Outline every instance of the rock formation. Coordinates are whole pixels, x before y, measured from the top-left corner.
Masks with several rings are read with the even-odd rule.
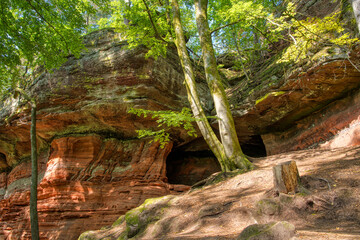
[[[112,30],[104,30],[91,33],[85,37],[87,51],[78,59],[71,56],[61,68],[52,73],[40,72],[28,91],[38,99],[37,131],[39,158],[39,217],[41,237],[45,239],[75,239],[84,231],[112,224],[119,216],[143,203],[145,199],[184,191],[197,181],[219,170],[219,166],[202,140],[188,137],[183,129],[172,129],[172,141],[163,148],[148,139],[137,139],[135,130],[153,128],[157,125],[152,118],[140,118],[128,113],[130,107],[158,110],[178,110],[187,105],[186,91],[183,82],[183,75],[174,49],[169,49],[166,58],[144,58],[147,50],[143,47],[129,49],[127,43]],[[260,81],[256,84],[241,80],[227,90],[229,96],[240,141],[245,153],[251,156],[258,156],[314,147],[330,148],[360,145],[360,86],[358,66],[360,66],[360,46],[355,46],[351,49],[335,48],[322,49],[316,54],[318,58],[312,64],[293,67],[284,72],[282,65],[270,65],[256,76]],[[28,106],[21,100],[7,97],[0,105],[0,239],[30,239],[29,224],[30,146],[30,119]],[[212,111],[206,88],[200,84],[199,88],[208,112]],[[323,8],[320,16],[326,15],[329,9]]]
[[[39,171],[38,204],[41,239],[76,239],[80,233],[88,229],[98,229],[106,223],[111,223],[120,215],[142,203],[146,198],[181,192],[189,188],[185,186],[167,184],[166,159],[174,143],[169,143],[162,149],[157,142],[151,142],[147,139],[136,139],[136,129],[154,127],[156,122],[150,118],[139,118],[126,112],[131,106],[153,110],[180,109],[186,104],[186,95],[181,71],[176,56],[170,48],[167,59],[144,59],[146,49],[141,47],[130,50],[125,43],[111,30],[91,33],[85,40],[88,51],[78,59],[70,57],[67,63],[53,73],[42,73],[29,91],[38,98],[37,129],[39,156]],[[29,190],[31,169],[29,161],[30,147],[29,129],[30,125],[29,110],[25,104],[15,99],[6,99],[0,112],[1,120],[7,119],[8,125],[4,123],[0,126],[0,210],[0,239],[30,239],[29,224]],[[178,142],[184,141],[188,136],[180,129],[173,129]]]
[[[317,149],[310,149],[286,153],[255,159],[255,170],[235,176],[219,183],[211,185],[183,194],[175,196],[171,195],[160,198],[146,200],[145,203],[121,216],[111,225],[105,226],[100,230],[91,230],[84,232],[78,240],[103,239],[115,240],[132,238],[138,240],[161,239],[173,240],[178,239],[197,239],[201,240],[232,239],[279,239],[283,240],[294,239],[326,240],[331,239],[359,239],[359,226],[360,208],[359,204],[360,180],[359,174],[360,168],[359,160],[360,146],[349,148],[339,148],[332,151]],[[299,167],[303,187],[300,194],[289,195],[281,193],[277,195],[273,189],[273,165],[292,160],[296,160]]]
[[[309,67],[304,73],[302,68],[295,70],[287,77],[279,78],[274,75],[268,76],[261,84],[258,91],[254,91],[248,98],[236,101],[238,94],[243,93],[235,87],[231,91],[232,101],[235,106],[233,111],[239,136],[244,139],[252,135],[260,134],[264,143],[268,155],[320,146],[325,147],[354,146],[359,144],[359,114],[360,109],[359,100],[360,73],[356,67],[360,65],[360,47],[355,47],[348,56],[344,50],[335,55],[325,56],[314,66]]]

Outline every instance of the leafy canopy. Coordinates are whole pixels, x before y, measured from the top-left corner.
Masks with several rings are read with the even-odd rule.
[[[96,6],[106,6],[107,0],[94,0],[90,1],[86,0],[0,0],[0,91],[3,91],[12,85],[19,84],[20,80],[31,76],[35,67],[40,65],[48,69],[56,68],[66,61],[66,57],[70,55],[78,56],[83,49],[81,37],[86,31],[86,16],[97,12]]]

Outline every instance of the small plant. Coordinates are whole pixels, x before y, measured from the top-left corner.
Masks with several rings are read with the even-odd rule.
[[[155,118],[158,125],[157,127],[162,129],[156,131],[148,129],[137,130],[138,138],[151,137],[155,138],[151,141],[159,141],[162,149],[170,140],[170,133],[168,132],[169,128],[176,127],[180,127],[184,128],[189,136],[197,137],[195,128],[193,124],[196,120],[193,116],[189,108],[183,108],[181,112],[173,111],[170,110],[166,111],[156,111],[141,109],[137,109],[131,108],[128,112],[144,118],[151,116],[154,120]]]

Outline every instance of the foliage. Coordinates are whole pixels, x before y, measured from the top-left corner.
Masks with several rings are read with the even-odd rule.
[[[48,69],[56,68],[66,61],[66,57],[70,55],[79,56],[81,51],[84,49],[80,36],[86,31],[86,25],[85,14],[95,14],[97,10],[95,6],[99,6],[105,4],[107,0],[49,0],[45,1],[23,0],[1,0],[0,7],[1,14],[0,23],[0,93],[9,88],[21,84],[21,80],[32,77],[35,67],[41,65]]]
[[[259,49],[266,49],[269,43],[273,43],[279,36],[268,29],[270,25],[266,23],[266,19],[272,16],[271,14],[276,10],[282,1],[276,0],[244,0],[240,1],[234,0],[223,0],[221,1],[210,1],[208,12],[214,45],[218,53],[231,52],[236,52],[247,59],[250,59],[253,52]],[[112,0],[109,9],[109,15],[99,19],[98,24],[100,28],[113,27],[123,34],[128,41],[131,47],[135,47],[141,44],[146,46],[150,49],[147,57],[151,56],[155,57],[165,54],[167,45],[172,44],[175,37],[173,32],[173,28],[170,22],[171,9],[168,5],[166,0],[162,1],[148,0],[136,0],[132,1],[124,0]],[[202,55],[194,15],[194,5],[193,1],[180,1],[183,28],[188,39],[187,46],[194,58],[198,58]],[[262,43],[256,41],[255,38],[260,39],[261,37]],[[233,51],[238,48],[240,51]]]
[[[166,17],[166,13],[169,9],[160,1],[136,0],[131,1],[125,0],[112,0],[109,7],[110,16],[99,19],[98,23],[100,28],[112,27],[117,29],[121,33],[122,33],[129,43],[129,48],[133,48],[139,45],[144,45],[150,49],[146,57],[152,56],[156,58],[161,55],[165,55],[167,44],[171,41],[170,26],[167,22]]]
[[[293,44],[287,48],[282,57],[278,62],[295,62],[303,60],[309,57],[313,52],[317,51],[320,47],[331,46],[350,46],[360,40],[357,38],[351,38],[349,33],[344,32],[345,30],[342,23],[340,22],[338,17],[339,13],[334,13],[321,19],[317,18],[308,18],[304,20],[299,20],[293,19],[293,23],[282,24],[285,25],[292,24],[288,27],[294,28],[294,33],[290,34],[293,41]]]
[[[281,37],[282,39],[281,31],[271,23],[275,19],[281,17],[278,13],[282,11],[281,1],[270,1],[264,0],[260,1],[246,0],[239,1],[233,0],[226,0],[221,4],[216,1],[217,8],[210,8],[210,14],[213,20],[215,19],[212,24],[214,44],[218,53],[234,53],[237,57],[237,68],[244,68],[244,65],[249,65],[256,64],[259,59],[263,57],[265,53],[271,51],[270,47],[274,45]],[[211,6],[215,4],[212,2]],[[280,16],[275,16],[276,14]]]
[[[159,141],[162,148],[170,141],[170,136],[169,131],[168,133],[169,128],[176,127],[182,127],[186,130],[188,135],[196,137],[197,135],[193,123],[196,119],[193,116],[189,108],[183,108],[181,112],[171,111],[172,110],[164,111],[156,111],[141,109],[137,109],[131,108],[128,112],[136,115],[140,117],[142,116],[145,118],[150,116],[154,119],[158,119],[156,121],[158,124],[158,128],[162,129],[155,131],[147,129],[143,130],[137,130],[138,136],[139,138],[148,137],[153,137],[155,141]]]

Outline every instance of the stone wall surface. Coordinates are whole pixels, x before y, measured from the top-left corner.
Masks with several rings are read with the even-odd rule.
[[[262,88],[260,93],[255,93],[246,100],[239,103],[233,110],[237,130],[240,138],[255,134],[259,134],[263,135],[268,133],[281,132],[293,127],[296,122],[316,112],[330,107],[330,103],[343,98],[356,92],[360,85],[360,73],[353,65],[359,65],[360,61],[359,57],[360,51],[359,47],[352,50],[349,59],[345,53],[339,54],[330,58],[325,58],[317,64],[304,72],[294,72],[284,79],[279,81],[274,85]],[[242,92],[233,91],[231,98],[236,99],[236,95]]]
[[[240,141],[246,142],[252,135],[261,135],[268,155],[319,146],[341,134],[345,137],[343,130],[347,132],[351,129],[354,129],[347,138],[351,138],[357,134],[355,130],[359,116],[359,103],[358,99],[360,83],[360,72],[356,66],[360,66],[360,47],[358,46],[349,51],[345,50],[339,51],[335,55],[325,56],[315,64],[306,69],[300,68],[275,81],[271,80],[274,76],[268,76],[268,83],[263,87],[242,101],[236,101],[237,96],[243,93],[235,88],[230,91],[230,100],[234,103],[233,114]],[[333,142],[326,145],[328,148],[352,146],[358,141],[346,140],[341,144]]]
[[[155,110],[179,110],[186,105],[186,92],[181,69],[173,49],[169,49],[167,59],[160,57],[156,60],[144,57],[147,51],[144,47],[128,50],[127,45],[113,30],[105,30],[92,33],[84,38],[88,50],[78,59],[72,57],[59,69],[51,73],[42,73],[28,90],[38,100],[37,133],[39,155],[39,171],[38,204],[40,232],[41,239],[76,239],[82,231],[96,229],[112,223],[120,215],[142,203],[147,198],[185,191],[190,187],[179,185],[171,185],[167,183],[166,170],[166,159],[173,146],[172,141],[162,149],[157,142],[152,142],[148,139],[137,140],[135,130],[155,126],[155,121],[149,117],[141,118],[127,112],[131,107]],[[1,103],[0,118],[0,183],[0,239],[30,239],[29,207],[31,166],[30,165],[30,119],[28,105],[22,100],[8,98]],[[174,129],[172,133],[178,142],[190,140],[182,129]]]
[[[282,152],[286,152],[309,148],[319,148],[332,149],[342,147],[360,146],[360,95],[359,91],[355,91],[355,93],[351,93],[348,97],[333,102],[325,108],[310,115],[305,118],[298,121],[288,130],[281,132],[269,133],[262,136],[268,154],[272,155]]]
[[[186,92],[183,82],[183,74],[176,55],[173,49],[169,49],[167,59],[160,57],[156,60],[151,58],[145,59],[147,51],[144,47],[129,50],[126,41],[121,41],[113,31],[106,30],[92,33],[85,40],[88,51],[78,59],[71,57],[60,69],[50,73],[42,73],[29,90],[32,95],[36,97],[38,101],[37,132],[40,149],[47,148],[52,139],[69,134],[80,134],[95,133],[125,139],[137,137],[136,129],[153,127],[156,123],[150,118],[138,118],[134,115],[126,113],[131,107],[155,110],[180,109],[186,105]],[[30,155],[29,135],[30,119],[28,106],[24,101],[10,98],[1,103],[0,120],[7,119],[8,125],[4,123],[0,127],[0,145],[0,151],[5,157],[0,159],[0,167],[4,168],[16,165],[20,160]]]
[[[142,203],[145,199],[183,191],[189,189],[185,186],[167,184],[165,160],[172,147],[171,143],[162,149],[157,142],[150,143],[145,140],[132,140],[124,141],[111,138],[105,139],[97,135],[90,135],[79,137],[65,137],[54,140],[51,145],[50,153],[43,153],[39,160],[40,170],[40,181],[38,189],[38,200],[39,222],[42,239],[76,239],[81,232],[87,229],[97,229],[110,224],[120,215]],[[2,194],[0,204],[0,237],[5,235],[9,239],[30,239],[29,224],[29,192],[31,169],[27,161],[16,166],[7,177],[2,174],[0,185]]]

